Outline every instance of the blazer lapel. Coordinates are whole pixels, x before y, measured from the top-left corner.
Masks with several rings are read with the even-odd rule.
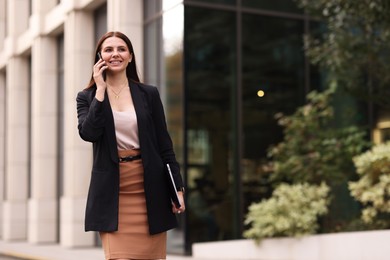
[[[109,101],[108,95],[106,90],[105,95],[105,97],[103,102],[105,114],[106,122],[107,135],[110,155],[113,161],[117,163],[119,162],[118,155],[117,143],[116,141],[115,126],[111,107]]]
[[[142,144],[144,144],[148,141],[145,140],[144,132],[145,133],[147,129],[146,122],[148,107],[148,103],[146,99],[145,94],[140,88],[141,88],[139,85],[134,82],[130,81],[130,90],[135,110],[137,118],[138,131],[139,139],[141,149],[142,151]],[[143,163],[145,167],[147,163],[147,159],[143,157]]]

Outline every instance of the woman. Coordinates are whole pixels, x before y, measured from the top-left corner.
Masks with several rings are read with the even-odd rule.
[[[155,87],[141,84],[138,77],[133,47],[127,36],[119,32],[108,32],[98,41],[95,52],[96,57],[92,75],[87,88],[77,94],[78,131],[82,139],[93,143],[93,165],[86,210],[85,231],[99,231],[106,259],[166,259],[166,231],[177,226],[176,215],[185,211],[183,183],[173,149],[172,142],[167,129],[163,108],[158,91]],[[181,206],[177,209],[170,200],[165,168],[166,163],[170,165],[178,193]]]

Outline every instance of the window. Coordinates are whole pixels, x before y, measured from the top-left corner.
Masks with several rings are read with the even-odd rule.
[[[235,229],[234,212],[235,196],[233,187],[234,183],[234,160],[237,156],[233,139],[236,122],[235,112],[236,68],[236,13],[231,12],[193,7],[185,7],[185,31],[186,79],[185,83],[187,111],[185,116],[186,120],[187,150],[188,157],[187,164],[188,204],[192,206],[188,208],[187,228],[191,242],[189,243],[233,238]]]
[[[282,130],[276,123],[275,114],[280,113],[291,114],[304,100],[305,91],[304,78],[304,54],[302,50],[303,42],[302,37],[304,30],[303,21],[284,18],[247,14],[243,14],[242,27],[242,104],[243,142],[242,175],[244,206],[245,212],[250,204],[268,195],[270,187],[267,186],[267,172],[263,170],[268,148],[282,139]]]

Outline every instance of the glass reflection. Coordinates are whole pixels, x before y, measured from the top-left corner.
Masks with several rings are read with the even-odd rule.
[[[269,195],[270,189],[267,179],[267,170],[264,163],[268,147],[272,144],[278,143],[282,137],[282,133],[274,118],[275,114],[282,112],[288,114],[292,113],[303,101],[305,92],[304,83],[304,54],[302,48],[303,21],[284,18],[280,18],[243,14],[242,41],[243,87],[242,91],[243,115],[243,134],[244,149],[242,162],[243,170],[242,177],[244,201],[244,209],[246,210],[250,203],[259,201],[264,197]],[[257,96],[259,91],[265,92],[262,97]]]
[[[236,55],[235,13],[192,7],[185,7],[185,18],[186,91],[187,112],[185,116],[187,123],[186,129],[188,162],[187,167],[188,202],[187,225],[189,237],[189,244],[196,242],[229,239],[233,237],[233,200],[234,196],[232,188],[234,178],[231,163],[236,154],[232,140],[234,119],[233,95],[236,85]]]
[[[183,0],[164,0],[163,3],[163,9],[164,11],[168,11],[169,9],[174,7],[183,3]],[[182,26],[183,26],[183,24],[179,25]]]
[[[184,9],[183,5],[178,5],[164,13],[163,20],[163,31],[164,47],[164,51],[166,55],[171,55],[178,52],[182,52],[183,39],[184,25]]]
[[[163,37],[164,63],[162,64],[163,74],[163,84],[162,95],[165,105],[168,127],[175,146],[174,148],[179,162],[183,164],[183,125],[184,127],[183,118],[184,118],[183,111],[183,47],[184,19],[184,9],[183,5],[177,5],[168,11],[164,12],[163,19]]]
[[[163,44],[162,47],[163,53],[162,62],[160,67],[161,71],[161,89],[160,91],[166,113],[166,118],[169,131],[173,142],[174,148],[178,162],[183,166],[183,157],[184,147],[183,149],[184,133],[183,110],[184,106],[183,101],[183,50],[184,12],[184,8],[180,1],[174,1],[168,0],[163,2],[162,33]],[[178,218],[179,222],[179,228],[168,232],[169,239],[168,250],[172,253],[182,253],[185,248],[184,243],[184,215]],[[181,172],[184,176],[184,171]]]

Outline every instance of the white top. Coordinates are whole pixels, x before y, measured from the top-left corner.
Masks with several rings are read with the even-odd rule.
[[[134,107],[130,110],[124,111],[118,111],[112,110],[114,119],[116,135],[117,144],[118,150],[124,150],[139,149],[140,147],[139,143],[138,130],[137,119]]]

